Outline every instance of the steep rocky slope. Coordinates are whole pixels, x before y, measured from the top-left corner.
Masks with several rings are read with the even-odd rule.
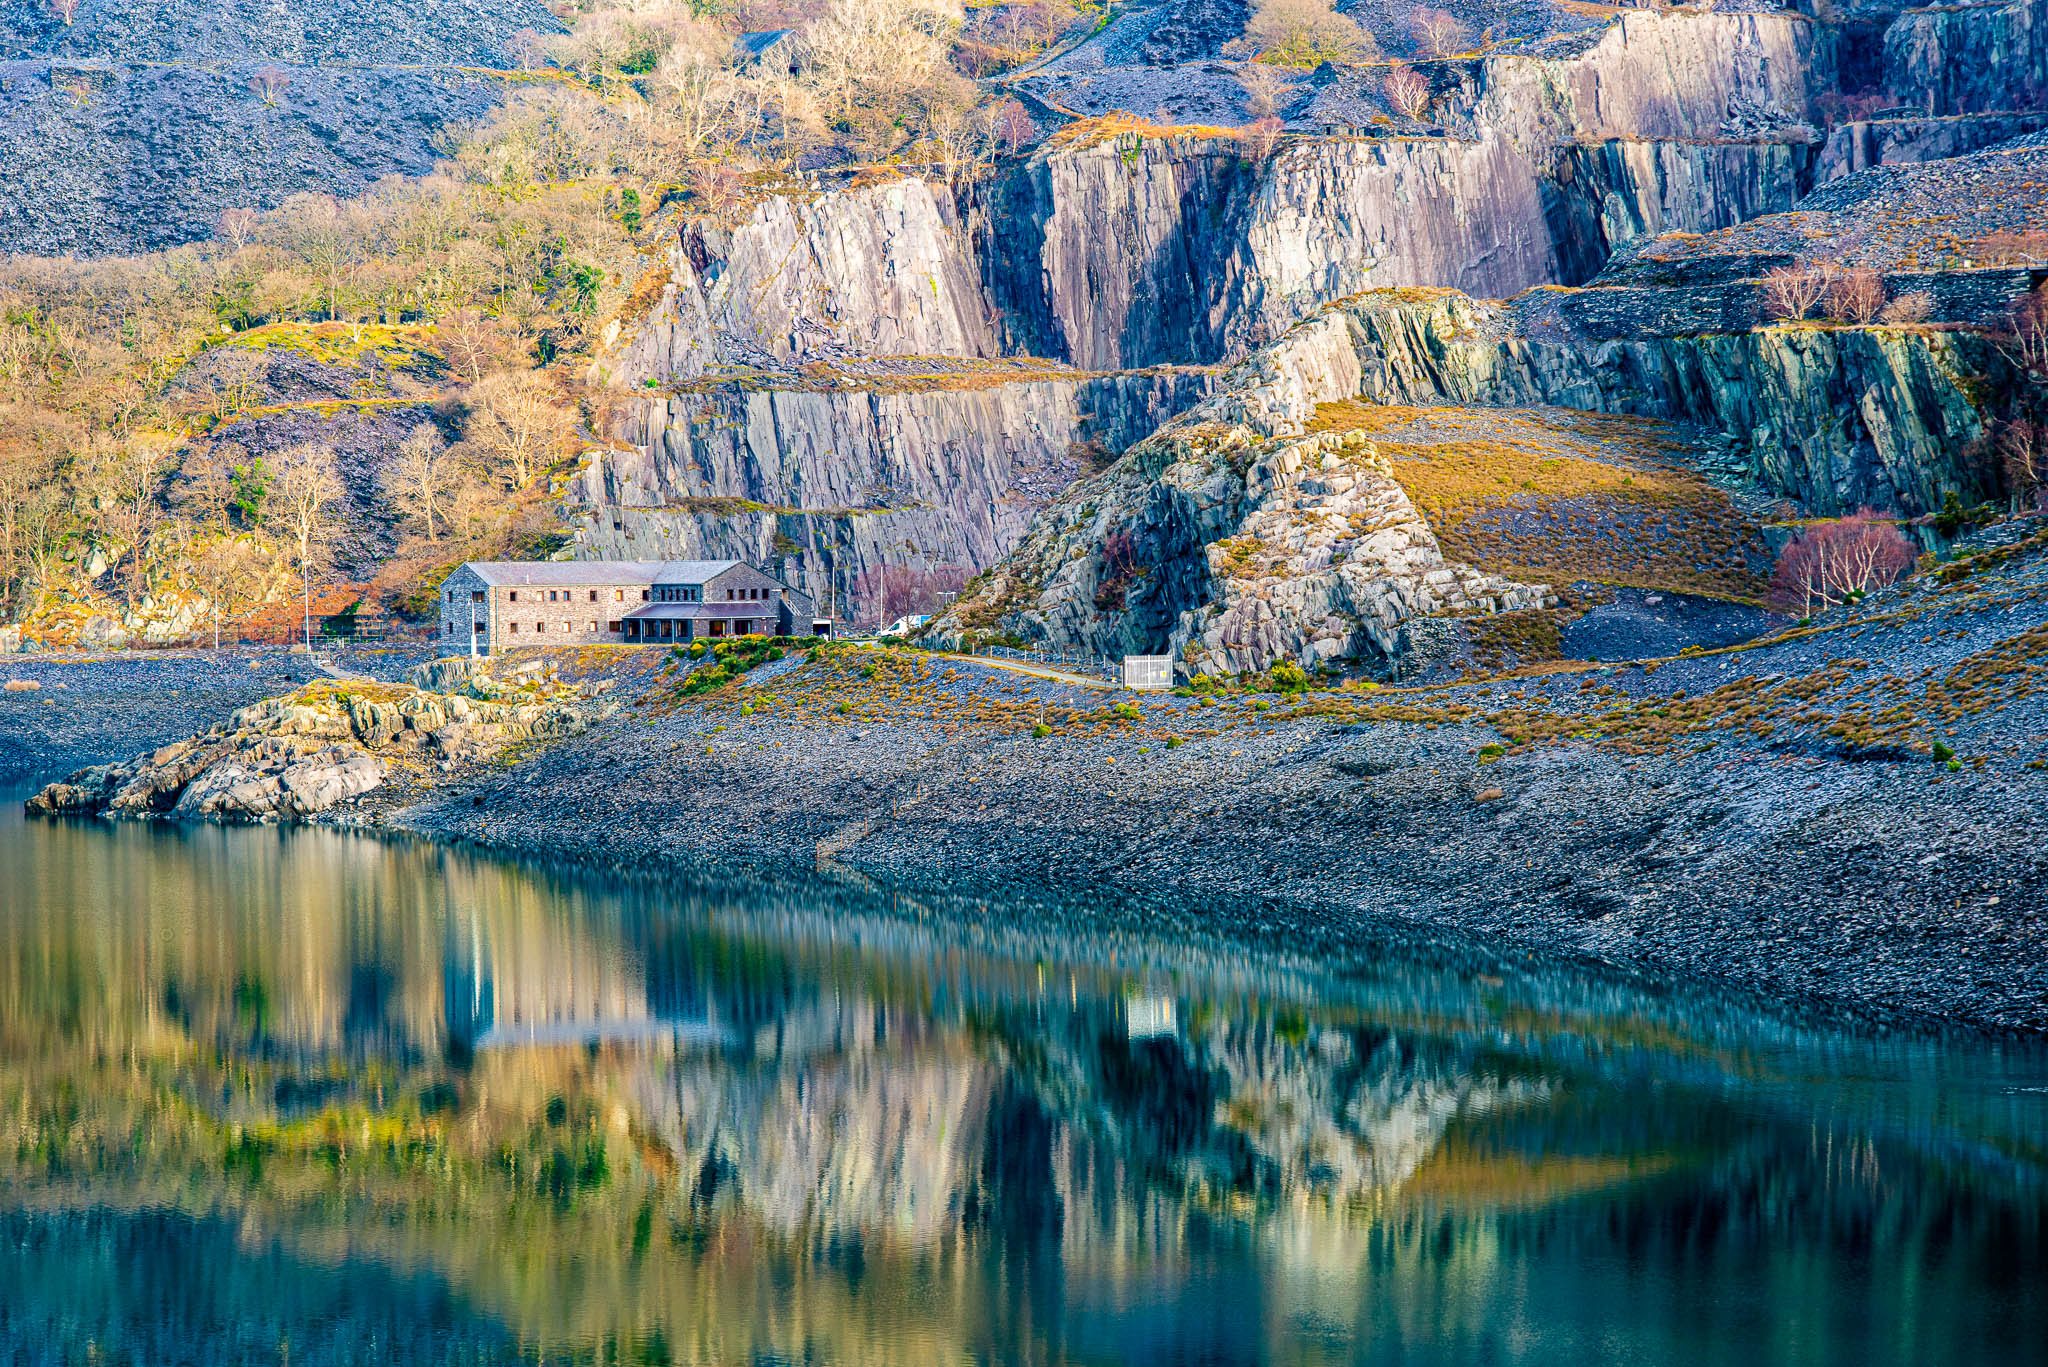
[[[2025,65],[2027,6],[1948,19],[1922,11],[1841,22],[1755,6],[1626,14],[1605,22],[1531,6],[1470,55],[1420,61],[1433,97],[1422,118],[1389,109],[1380,66],[1333,66],[1293,79],[1278,99],[1286,133],[1271,152],[1233,130],[1146,122],[1132,93],[1167,75],[1155,118],[1245,120],[1239,65],[1185,55],[1220,47],[1229,7],[1163,5],[1125,11],[1104,32],[1007,82],[1064,127],[990,181],[959,188],[935,177],[770,188],[732,221],[686,228],[656,311],[612,356],[611,377],[631,395],[619,445],[575,482],[579,553],[775,554],[805,587],[859,616],[858,584],[886,565],[986,569],[1061,488],[1211,392],[1213,377],[1158,368],[1226,366],[1362,290],[1384,293],[1348,320],[1359,386],[1318,400],[1563,407],[1655,417],[1706,429],[1697,460],[1823,515],[1869,502],[1915,515],[1996,485],[1970,376],[1999,377],[1992,346],[1937,330],[1765,330],[1760,276],[1778,265],[1824,260],[1879,266],[1893,295],[1926,295],[1925,324],[1993,325],[2028,280],[2024,272],[1966,269],[1962,243],[2021,225],[2038,205],[2038,153],[2012,141],[2048,116],[2027,88],[1949,100],[1908,38],[1920,26]],[[1459,289],[1463,302],[1386,310],[1386,290]],[[1284,354],[1306,386],[1333,361],[1297,338]],[[1828,126],[1854,97],[1922,108]],[[1081,627],[1060,641],[1152,639],[1160,628]],[[1099,506],[1071,526],[1080,541],[1109,534]],[[1115,579],[1094,545],[1091,580]]]
[[[546,8],[532,0],[398,4],[387,0],[296,6],[237,0],[214,4],[89,0],[67,26],[44,4],[15,4],[0,21],[0,164],[36,193],[0,196],[0,251],[92,255],[152,250],[209,236],[226,208],[271,206],[300,189],[357,194],[383,176],[429,171],[444,130],[480,118],[499,102],[516,34],[560,28]]]
[[[1220,393],[1050,509],[1013,557],[965,596],[936,629],[949,642],[990,631],[1065,648],[1173,652],[1192,670],[1226,672],[1351,658],[1391,667],[1416,644],[1397,623],[1529,605],[1520,592],[1426,593],[1460,572],[1411,554],[1420,538],[1374,541],[1371,516],[1331,535],[1328,476],[1349,482],[1381,454],[1364,432],[1339,449],[1310,434],[1343,402],[1516,410],[1544,405],[1676,422],[1698,434],[1677,447],[1688,466],[1826,517],[1869,506],[1918,517],[1992,498],[2004,487],[1989,436],[2025,381],[1984,329],[1997,324],[2036,278],[2026,269],[1969,266],[1970,241],[2025,224],[2038,205],[2048,152],[2028,143],[1951,162],[1864,172],[1814,195],[1797,210],[1708,234],[1661,238],[1619,261],[1586,289],[1537,289],[1503,304],[1448,291],[1375,291],[1327,309],[1224,378]],[[1906,324],[1770,323],[1760,277],[1772,268],[1818,262],[1871,268],[1893,296],[1922,296],[1924,320]],[[1543,512],[1518,493],[1566,452],[1506,445],[1491,432],[1484,473],[1505,486],[1499,498],[1553,524],[1557,539],[1588,539],[1584,510]],[[1627,556],[1589,555],[1589,577],[1628,583]],[[1669,548],[1680,573],[1702,572],[1698,539],[1682,535]],[[1932,201],[1969,186],[1970,202],[1935,213]],[[1274,463],[1306,469],[1299,483],[1274,479]],[[1405,585],[1394,595],[1358,591],[1373,582]],[[1717,591],[1740,595],[1740,576]]]

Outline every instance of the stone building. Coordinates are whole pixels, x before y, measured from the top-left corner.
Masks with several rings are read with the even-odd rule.
[[[445,580],[440,597],[440,638],[445,646],[484,653],[521,646],[553,647],[605,643],[670,643],[756,634],[809,636],[832,634],[832,622],[818,613],[811,599],[764,571],[739,561],[679,561],[468,562]]]

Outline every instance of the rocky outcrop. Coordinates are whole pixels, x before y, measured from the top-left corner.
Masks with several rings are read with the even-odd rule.
[[[1564,324],[1553,312],[1558,301],[1540,295],[1510,306],[1444,293],[1420,299],[1373,295],[1339,311],[1356,347],[1361,396],[1373,402],[1508,406],[1546,404],[1704,425],[1722,436],[1731,470],[1768,492],[1797,499],[1816,515],[1835,515],[1868,505],[1916,516],[1937,510],[1950,489],[1972,502],[1995,493],[1998,478],[1983,447],[1989,416],[1979,408],[1986,386],[1977,377],[2000,372],[2003,362],[1990,342],[1972,334],[1905,327],[1790,324],[1745,331],[1617,338],[1592,335]]]
[[[1872,167],[1929,162],[1963,155],[2048,128],[2048,107],[2036,111],[1942,116],[1897,116],[1842,124],[1831,131],[1821,156],[1816,178],[1822,185]]]
[[[671,279],[652,318],[629,345],[621,364],[627,383],[692,377],[720,367],[792,365],[815,359],[901,355],[989,357],[1001,352],[998,327],[980,286],[977,266],[946,187],[920,179],[905,178],[821,194],[779,193],[765,197],[735,229],[695,224],[671,259]]]
[[[1078,484],[1036,523],[1017,551],[934,625],[933,639],[960,645],[985,632],[1103,654],[1172,652],[1193,672],[1241,673],[1288,660],[1309,666],[1361,662],[1383,670],[1399,668],[1416,620],[1541,606],[1547,589],[1513,583],[1445,559],[1431,531],[1363,434],[1303,434],[1318,405],[1354,395],[1362,379],[1348,332],[1334,317],[1301,328],[1229,375],[1225,390],[1132,451],[1110,471]]]
[[[1905,106],[1933,115],[2040,109],[2048,105],[2048,0],[2008,0],[2004,3],[1940,5],[1908,10],[1895,20],[1884,36],[1885,83]]]
[[[1541,283],[1576,283],[1590,277],[1618,247],[1662,230],[1704,231],[1787,207],[1811,184],[1812,93],[1833,80],[1800,15],[1629,15],[1576,57],[1505,56],[1464,64],[1461,86],[1444,94],[1443,130],[1424,136],[1338,128],[1292,141],[1257,165],[1233,139],[1139,127],[1054,141],[999,188],[984,260],[991,294],[1005,311],[1018,346],[1090,368],[1215,360],[1264,341],[1330,301],[1364,289],[1427,284],[1504,297]]]
[[[90,767],[42,789],[26,803],[30,813],[257,821],[301,821],[318,815],[382,786],[392,775],[446,771],[490,757],[513,743],[560,738],[583,729],[593,712],[593,692],[533,673],[497,679],[468,662],[457,662],[461,680],[444,693],[419,684],[450,684],[455,676],[445,668],[413,685],[323,681],[285,696],[249,705],[207,732],[117,763]]]

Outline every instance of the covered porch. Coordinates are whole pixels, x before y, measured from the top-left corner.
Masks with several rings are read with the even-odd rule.
[[[621,623],[622,638],[626,643],[685,644],[699,640],[759,634],[787,634],[779,629],[777,617],[765,604],[652,603],[628,613]]]

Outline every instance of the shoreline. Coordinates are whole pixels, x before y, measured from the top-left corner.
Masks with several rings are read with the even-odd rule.
[[[1198,907],[1204,933],[1297,949],[1290,937],[1341,946],[1358,937],[1447,935],[1508,959],[1525,951],[1647,984],[1711,985],[1800,1013],[1819,1009],[1880,1026],[2048,1034],[2048,995],[2035,955],[2014,942],[1992,902],[1978,916],[1932,915],[1934,878],[1917,869],[1872,866],[1858,888],[1860,905],[1823,915],[1797,898],[1772,911],[1768,895],[1789,881],[1854,877],[1855,834],[1826,851],[1801,846],[1794,870],[1773,862],[1760,886],[1694,907],[1718,874],[1674,877],[1645,897],[1624,902],[1614,885],[1636,878],[1642,839],[1700,800],[1674,773],[1579,765],[1576,786],[1597,790],[1611,817],[1597,828],[1573,828],[1541,790],[1475,804],[1465,734],[1399,756],[1412,784],[1387,814],[1406,836],[1351,820],[1288,821],[1258,800],[1188,821],[1185,800],[1197,783],[1163,784],[1157,799],[1094,815],[1086,832],[1058,812],[1132,797],[1089,785],[1102,774],[1098,755],[1018,764],[992,753],[975,779],[909,767],[894,775],[949,793],[879,817],[853,817],[876,774],[837,772],[816,801],[790,793],[791,774],[722,770],[707,788],[748,806],[746,821],[726,821],[719,801],[693,802],[676,788],[618,784],[616,773],[649,728],[607,725],[503,772],[482,774],[379,817],[390,829],[507,855],[661,873],[786,876],[820,869],[911,896],[1124,898],[1147,932],[1171,934]],[[1343,731],[1303,737],[1285,731],[1237,760],[1298,791],[1339,776],[1373,740]],[[1520,857],[1473,861],[1453,852],[1488,837],[1487,825],[1506,817],[1552,832],[1528,838]],[[1829,787],[1815,807],[1855,800],[1874,818],[1904,797],[1899,784],[1876,783],[1853,795]],[[1902,929],[1871,917],[1870,901],[1889,896],[1918,909]],[[868,829],[819,865],[817,844],[844,838],[849,820]],[[1969,825],[1950,832],[1945,845],[1983,844],[1994,834]],[[1026,821],[1013,815],[1029,805],[1052,809]],[[975,813],[962,811],[966,785],[974,785]],[[1726,858],[1759,858],[1754,842]]]
[[[1952,772],[1917,757],[1849,758],[1812,738],[1720,728],[1685,746],[1639,755],[1581,742],[1501,750],[1498,717],[1473,710],[1549,689],[1549,706],[1572,707],[1594,677],[1641,681],[1627,669],[1437,689],[1285,699],[1150,697],[1122,712],[1097,691],[911,652],[851,652],[811,664],[797,656],[695,697],[644,671],[630,700],[582,734],[451,773],[424,790],[398,783],[322,813],[315,824],[389,829],[509,855],[694,876],[835,876],[910,897],[1086,899],[1120,906],[1107,928],[1341,949],[1381,935],[1454,937],[1507,959],[1526,952],[1655,985],[1722,987],[1795,1012],[1828,1011],[1882,1026],[2048,1033],[2048,778],[2017,759]],[[172,666],[150,676],[157,695],[137,697],[133,661],[64,664],[74,683],[104,677],[108,686],[72,689],[68,734],[99,733],[103,760],[185,735],[261,681],[220,680],[221,662],[194,656],[186,667],[216,685],[196,688]],[[1692,657],[1656,671],[1658,690],[1728,668],[1726,658]],[[0,715],[0,770],[26,707]]]

